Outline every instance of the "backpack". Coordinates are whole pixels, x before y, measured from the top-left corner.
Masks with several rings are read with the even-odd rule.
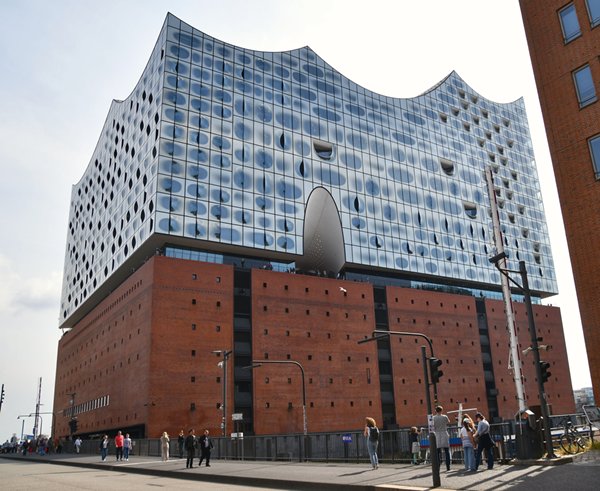
[[[379,431],[377,427],[371,427],[369,430],[369,440],[374,441],[378,441],[379,437]]]

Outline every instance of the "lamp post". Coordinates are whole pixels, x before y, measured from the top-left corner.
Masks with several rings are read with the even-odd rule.
[[[17,420],[21,419],[21,418],[28,418],[33,417],[33,414],[31,413],[28,415],[19,415],[17,416]],[[23,419],[22,424],[21,440],[23,440],[24,432],[24,423],[25,423],[24,419]],[[34,437],[35,439],[35,435],[33,435]]]
[[[72,441],[73,437],[73,432],[74,424],[72,423],[75,418],[75,412],[74,414],[75,406],[75,398],[76,394],[75,392],[67,394],[71,397],[70,402],[70,422],[69,426],[70,430],[70,438]]]
[[[223,369],[222,390],[222,411],[223,413],[221,426],[222,428],[222,436],[226,438],[227,432],[227,363],[229,356],[234,352],[231,350],[213,350],[212,353],[214,353],[218,356],[223,355],[223,360],[217,364]]]
[[[547,459],[557,458],[553,451],[552,442],[552,438],[548,410],[540,361],[538,341],[531,298],[531,292],[529,286],[526,266],[524,261],[519,261],[519,270],[517,271],[507,269],[500,266],[500,262],[507,257],[505,252],[502,252],[489,259],[499,271],[503,275],[523,293],[528,319],[528,324],[531,341],[531,351],[533,352],[541,410],[543,419],[544,429],[544,433],[546,444]],[[519,273],[521,277],[521,285],[511,277],[509,273]]]
[[[301,373],[302,389],[302,401],[303,423],[304,451],[305,459],[306,461],[307,444],[306,446],[307,438],[307,425],[306,402],[305,372],[303,366],[299,362],[292,360],[252,360],[253,365],[244,368],[250,369],[259,367],[263,364],[291,364],[296,366],[300,369]]]

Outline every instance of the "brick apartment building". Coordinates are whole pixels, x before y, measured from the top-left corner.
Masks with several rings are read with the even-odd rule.
[[[542,3],[522,0],[520,4],[550,150],[570,254],[594,392],[597,401],[600,397],[600,354],[597,348],[600,344],[600,306],[596,297],[600,287],[600,258],[594,249],[600,241],[600,108],[598,102],[598,83],[600,79],[600,29],[600,3],[596,0],[576,0],[569,2],[553,0]]]

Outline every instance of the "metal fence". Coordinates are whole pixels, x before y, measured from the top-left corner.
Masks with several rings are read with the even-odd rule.
[[[305,438],[303,434],[249,436],[233,439],[213,436],[214,448],[210,458],[234,460],[297,461],[364,463],[369,462],[366,440],[361,431],[328,433],[310,433]],[[381,430],[378,451],[379,460],[383,463],[408,463],[412,461],[411,446],[409,440],[410,429]],[[512,421],[492,425],[490,431],[496,445],[495,453],[497,460],[508,461],[516,456],[516,441],[517,423]],[[160,457],[161,452],[159,439],[135,439],[132,455]],[[452,462],[463,463],[462,443],[459,434],[459,428],[449,428]],[[551,421],[553,428],[563,427],[566,418],[576,426],[586,426],[584,414],[552,416]],[[81,447],[81,454],[99,454],[100,440],[85,440]],[[429,443],[425,430],[420,438],[421,448],[420,460],[426,463],[429,459]],[[176,439],[170,441],[170,457],[179,457],[179,451]],[[109,448],[109,455],[114,455],[114,443],[111,438]],[[72,443],[68,441],[66,451],[73,451]]]

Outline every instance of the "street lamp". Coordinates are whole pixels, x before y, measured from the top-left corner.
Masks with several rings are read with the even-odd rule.
[[[531,340],[531,350],[534,356],[540,403],[544,426],[544,434],[546,442],[547,459],[557,458],[553,451],[551,429],[542,373],[542,369],[540,361],[538,341],[531,298],[531,292],[529,286],[526,266],[524,261],[519,261],[519,271],[510,270],[502,267],[499,262],[506,257],[506,253],[502,252],[489,259],[499,271],[503,275],[523,293],[528,319],[528,323]],[[508,273],[519,273],[521,277],[521,284],[515,281]]]
[[[222,435],[224,438],[227,434],[227,363],[229,356],[234,352],[231,350],[215,350],[211,351],[218,356],[223,355],[223,360],[216,365],[221,367],[223,371],[222,390],[222,404],[221,408],[223,413],[221,426],[222,428]]]
[[[28,418],[33,416],[30,414],[28,415],[21,415],[17,416],[17,420],[21,419],[21,418]],[[24,432],[24,423],[25,423],[24,419],[23,419],[22,423],[21,440],[23,440]],[[34,436],[35,438],[35,435]]]
[[[299,362],[292,360],[252,360],[253,365],[242,368],[249,369],[257,368],[265,364],[291,364],[297,366],[301,370],[302,390],[302,399],[303,421],[304,450],[305,458],[306,461],[307,444],[306,446],[307,432],[307,425],[306,402],[305,374],[304,368]]]
[[[373,330],[371,338],[367,338],[357,341],[358,345],[394,335],[397,336],[406,336],[419,337],[425,339],[429,345],[430,355],[430,359],[434,359],[434,353],[432,340],[426,335],[422,333],[380,330]],[[423,360],[425,372],[426,396],[428,414],[432,414],[429,390],[429,384],[426,369],[426,360],[424,356]],[[438,400],[437,387],[437,381],[432,379],[432,383],[434,390],[434,401],[437,405]]]

